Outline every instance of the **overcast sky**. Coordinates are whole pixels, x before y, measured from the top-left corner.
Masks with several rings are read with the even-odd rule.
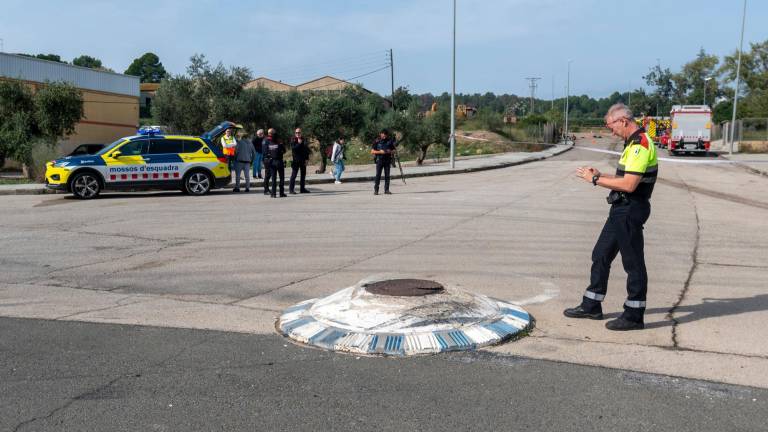
[[[395,86],[406,85],[415,93],[450,91],[452,0],[316,0],[188,1],[166,0],[142,1],[65,1],[3,0],[0,10],[0,34],[6,52],[55,53],[70,61],[81,53],[95,56],[117,72],[123,72],[133,59],[148,51],[157,53],[170,73],[183,73],[192,54],[204,53],[211,62],[250,67],[254,76],[264,76],[294,84],[327,74],[347,80],[386,66],[388,49],[394,50]],[[553,76],[556,98],[564,94],[567,61],[572,58],[571,94],[586,94],[597,97],[643,85],[642,76],[660,59],[662,66],[674,69],[694,57],[700,48],[718,55],[734,52],[738,46],[742,4],[741,0],[457,0],[457,93],[486,92],[528,94],[526,77],[542,77],[537,97],[551,98]],[[768,40],[768,0],[748,0],[745,44]],[[389,69],[354,79],[372,90],[389,94]]]

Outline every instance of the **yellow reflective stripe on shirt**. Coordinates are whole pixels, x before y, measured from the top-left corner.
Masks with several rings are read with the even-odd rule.
[[[638,143],[632,143],[625,148],[619,163],[620,168],[629,173],[643,174],[649,171],[654,171],[658,163],[655,149],[655,145],[651,138],[646,134],[648,144],[647,148]]]

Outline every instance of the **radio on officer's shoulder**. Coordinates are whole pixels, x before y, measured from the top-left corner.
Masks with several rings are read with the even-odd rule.
[[[624,205],[625,204],[629,204],[629,199],[626,193],[612,190],[606,198],[607,203],[611,205],[616,204]]]

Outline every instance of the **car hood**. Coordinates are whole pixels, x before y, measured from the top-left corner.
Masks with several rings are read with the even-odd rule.
[[[67,163],[67,166],[89,166],[104,165],[105,163],[101,156],[97,155],[79,155],[77,156],[66,156],[52,161],[53,164],[61,164],[65,162]]]

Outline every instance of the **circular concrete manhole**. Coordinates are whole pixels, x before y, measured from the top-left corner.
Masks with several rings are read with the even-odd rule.
[[[533,326],[533,320],[527,312],[515,305],[455,288],[445,287],[437,282],[417,279],[390,279],[386,280],[367,280],[323,298],[307,300],[287,309],[278,319],[276,326],[278,332],[297,342],[328,350],[373,355],[401,356],[473,349],[502,342]]]

